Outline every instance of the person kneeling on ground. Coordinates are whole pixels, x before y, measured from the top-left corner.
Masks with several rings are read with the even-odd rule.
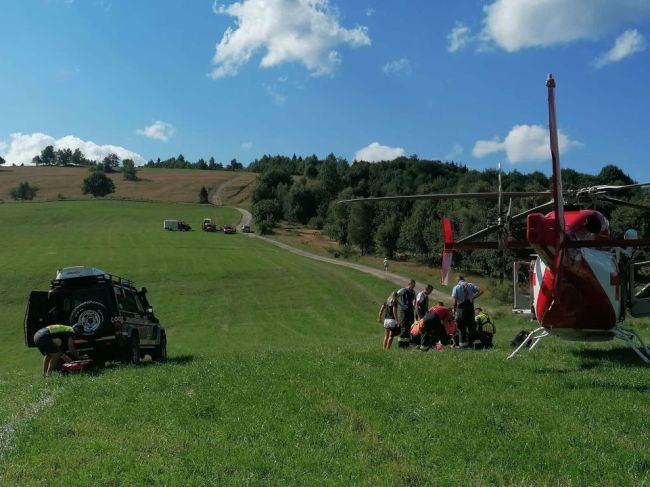
[[[493,348],[493,337],[496,332],[495,326],[487,312],[478,306],[475,310],[475,320],[477,327],[477,334],[480,344],[476,347],[485,348]]]
[[[412,324],[410,328],[410,343],[419,346],[421,339],[421,335],[423,327],[423,320],[419,319]]]
[[[44,357],[43,362],[43,376],[48,378],[53,370],[58,370],[61,364],[63,353],[67,351],[76,356],[76,350],[74,344],[73,337],[82,335],[83,327],[80,323],[71,326],[60,324],[52,324],[37,331],[34,336],[34,342]]]
[[[452,313],[441,301],[435,306],[429,308],[422,320],[422,325],[420,341],[420,350],[426,351],[439,341],[444,345],[449,344],[449,338],[446,329],[445,324],[452,320]]]
[[[381,323],[383,319],[384,330],[383,349],[386,350],[390,349],[394,336],[399,334],[399,328],[397,320],[397,292],[393,292],[383,304],[379,311],[378,322]]]

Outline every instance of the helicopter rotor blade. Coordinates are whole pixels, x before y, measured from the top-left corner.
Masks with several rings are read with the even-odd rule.
[[[457,243],[467,242],[499,230],[503,226],[498,224],[494,224],[472,234],[457,241]],[[553,201],[550,201],[543,204],[530,209],[524,211],[515,215],[508,219],[509,223],[510,222],[516,221],[526,217],[531,214],[539,211],[545,208],[551,207],[553,205]]]
[[[424,200],[465,199],[490,199],[499,197],[499,192],[479,192],[475,193],[453,193],[445,194],[441,193],[413,195],[358,198],[337,201],[339,204],[384,201]],[[506,197],[515,198],[542,197],[547,197],[551,196],[551,192],[545,191],[543,192],[502,192],[501,195]]]
[[[629,189],[641,187],[650,186],[650,182],[643,183],[637,183],[626,185],[601,185],[584,188],[568,192],[566,193],[576,196],[600,194],[611,192],[623,191]]]
[[[598,197],[598,199],[609,203],[614,205],[618,205],[632,208],[637,209],[644,211],[650,211],[650,206],[643,205],[630,202],[611,197],[603,195]]]

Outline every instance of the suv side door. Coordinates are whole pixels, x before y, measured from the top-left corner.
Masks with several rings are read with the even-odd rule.
[[[117,300],[120,305],[121,313],[125,325],[137,329],[141,345],[147,346],[153,338],[153,332],[151,324],[146,318],[146,311],[134,290],[126,287],[120,287],[120,294],[121,298]]]

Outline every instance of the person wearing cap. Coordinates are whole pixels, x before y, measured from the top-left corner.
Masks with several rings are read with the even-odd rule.
[[[53,324],[38,330],[34,336],[34,343],[43,355],[43,377],[49,377],[52,371],[56,370],[60,367],[63,353],[67,351],[74,355],[77,354],[74,344],[73,337],[82,335],[83,327],[80,323],[71,326],[60,324]]]

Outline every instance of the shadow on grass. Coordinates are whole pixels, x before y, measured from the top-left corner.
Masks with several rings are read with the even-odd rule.
[[[568,383],[564,384],[564,388],[569,390],[584,389],[599,389],[611,391],[619,391],[634,392],[644,394],[650,393],[650,385],[636,385],[613,383],[609,382],[607,383]]]
[[[583,361],[579,368],[583,370],[595,368],[601,366],[615,365],[618,366],[636,368],[646,368],[648,367],[631,348],[617,348],[609,350],[593,349],[585,349],[572,351],[574,355]]]

